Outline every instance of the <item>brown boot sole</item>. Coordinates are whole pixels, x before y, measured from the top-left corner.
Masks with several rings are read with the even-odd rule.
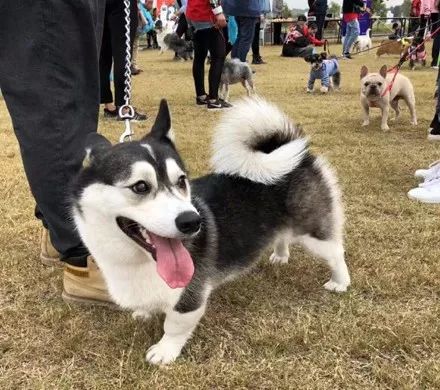
[[[53,267],[59,268],[63,268],[64,267],[64,263],[58,258],[47,257],[40,253],[40,260],[43,265]]]
[[[68,304],[80,305],[87,306],[97,306],[110,308],[110,309],[118,311],[123,311],[123,309],[114,303],[113,302],[109,302],[91,299],[78,297],[69,294],[64,291],[62,293],[62,299]]]

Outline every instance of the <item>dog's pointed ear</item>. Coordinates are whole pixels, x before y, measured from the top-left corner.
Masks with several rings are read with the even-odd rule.
[[[360,77],[360,79],[364,78],[368,73],[368,69],[364,64],[361,68]]]
[[[90,133],[86,136],[85,145],[85,151],[86,155],[83,161],[83,167],[85,168],[90,167],[97,158],[99,158],[99,155],[105,151],[111,148],[111,142],[104,137],[100,134],[93,132],[95,133]]]
[[[325,52],[321,52],[320,54],[320,58],[324,60],[327,59],[327,53]]]
[[[304,57],[304,60],[307,62],[311,62],[312,58],[312,56],[310,55],[308,55]]]
[[[383,65],[380,69],[379,71],[380,75],[384,78],[386,78],[387,72],[387,65]]]
[[[146,136],[150,136],[158,140],[165,140],[174,141],[174,136],[171,127],[171,118],[169,109],[168,104],[166,99],[162,99],[160,103],[159,110],[154,123],[152,127],[151,132]]]

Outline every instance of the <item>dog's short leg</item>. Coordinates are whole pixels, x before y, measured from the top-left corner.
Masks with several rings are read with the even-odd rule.
[[[392,100],[390,104],[394,111],[395,111],[396,115],[394,119],[395,120],[397,120],[399,118],[401,110],[400,109],[398,102],[398,100]]]
[[[224,85],[224,97],[223,99],[227,102],[229,102],[229,83],[226,82]]]
[[[304,247],[314,255],[327,261],[327,263],[332,273],[331,278],[328,282],[324,284],[324,288],[331,291],[340,292],[345,292],[350,284],[350,278],[347,266],[344,257],[344,250],[342,242],[335,240],[319,240],[308,235],[302,237],[300,242],[304,245]]]
[[[180,354],[182,349],[194,330],[205,312],[206,304],[205,302],[201,307],[196,310],[191,312],[183,313],[173,310],[167,313],[164,324],[164,334],[159,342],[148,349],[146,356],[147,361],[152,364],[168,364],[175,360]]]
[[[369,108],[368,104],[366,104],[362,103],[363,115],[363,121],[362,126],[368,126],[369,124]]]
[[[270,257],[270,262],[274,264],[286,264],[288,263],[289,255],[289,241],[287,237],[283,235],[281,236],[280,236],[276,239],[274,247],[274,251]]]
[[[135,310],[132,314],[132,318],[136,320],[146,320],[150,318],[151,318],[151,312],[147,310],[138,309],[140,310]]]
[[[417,120],[415,104],[415,99],[412,95],[412,97],[404,97],[405,101],[409,108],[411,117],[411,124],[415,126],[417,125]]]
[[[389,104],[385,104],[385,105],[381,107],[382,116],[381,125],[381,130],[386,131],[390,130],[389,129],[388,122],[389,108]]]
[[[224,100],[225,100],[225,96],[224,89],[225,85],[221,80],[219,87],[219,97]]]

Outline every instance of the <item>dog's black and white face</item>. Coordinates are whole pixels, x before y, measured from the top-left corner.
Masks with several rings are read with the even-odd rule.
[[[182,287],[188,283],[194,270],[191,257],[180,241],[194,235],[200,230],[201,218],[191,201],[191,191],[185,168],[173,144],[171,132],[171,122],[167,102],[163,100],[151,132],[139,141],[119,144],[112,146],[102,135],[94,134],[89,137],[85,165],[77,180],[74,192],[74,216],[82,238],[93,254],[106,242],[116,248],[130,246],[132,250],[146,251],[157,263],[157,269],[162,278],[172,287]]]
[[[326,53],[324,52],[322,53],[309,55],[305,57],[305,61],[311,64],[312,71],[313,70],[319,70],[322,66],[323,62],[327,57]]]
[[[163,31],[163,23],[161,19],[157,19],[155,22],[155,30],[159,33]]]

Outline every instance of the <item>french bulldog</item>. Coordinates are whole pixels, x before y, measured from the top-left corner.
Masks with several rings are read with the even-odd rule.
[[[389,86],[394,76],[394,72],[387,72],[387,66],[383,65],[378,73],[369,73],[367,66],[362,66],[360,75],[361,85],[360,98],[364,116],[362,126],[369,126],[369,111],[370,107],[376,107],[381,109],[382,114],[381,129],[385,131],[389,130],[388,123],[389,106],[391,106],[396,113],[396,120],[400,114],[400,109],[398,103],[399,99],[403,99],[409,107],[412,125],[417,125],[414,90],[412,84],[408,78],[398,73],[391,88]]]

